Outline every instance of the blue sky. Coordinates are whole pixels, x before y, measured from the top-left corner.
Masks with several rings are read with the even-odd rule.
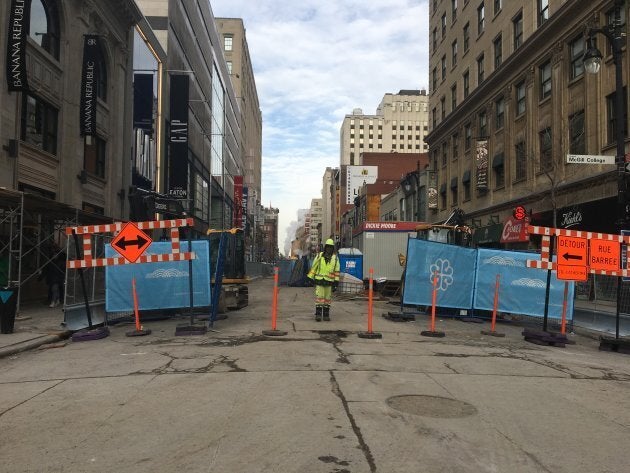
[[[309,207],[311,199],[321,197],[322,180],[325,167],[339,167],[340,129],[344,116],[361,107],[364,113],[373,115],[385,92],[395,93],[402,89],[428,89],[429,19],[427,0],[210,0],[215,17],[243,18],[263,119],[262,203],[279,208],[279,250],[285,254],[292,238],[298,209]]]

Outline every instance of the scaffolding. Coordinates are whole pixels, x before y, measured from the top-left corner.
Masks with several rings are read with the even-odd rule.
[[[84,211],[46,197],[31,193],[4,189],[0,189],[0,287],[5,286],[17,288],[17,306],[16,311],[19,315],[21,302],[41,298],[41,287],[36,283],[46,266],[53,261],[61,254],[66,252],[69,245],[65,233],[65,227],[111,223],[112,219],[96,214]]]

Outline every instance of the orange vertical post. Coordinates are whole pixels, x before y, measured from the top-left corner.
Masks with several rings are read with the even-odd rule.
[[[496,276],[495,289],[493,307],[492,319],[491,324],[491,331],[493,332],[495,331],[498,302],[499,289],[500,283],[500,276],[498,273]]]
[[[437,273],[438,272],[434,271],[433,275],[433,279],[432,302],[432,306],[431,317],[430,330],[431,332],[435,332],[435,321],[436,309],[437,287]]]
[[[274,269],[274,286],[273,290],[272,311],[272,330],[276,331],[277,319],[277,315],[278,293],[278,272],[279,268],[276,266]]]

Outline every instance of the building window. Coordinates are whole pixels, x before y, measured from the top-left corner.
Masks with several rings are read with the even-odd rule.
[[[468,50],[470,45],[470,27],[469,23],[466,23],[463,28],[463,50],[465,54]]]
[[[224,35],[224,50],[227,51],[232,51],[233,49],[233,35],[229,34],[225,34],[227,35]]]
[[[447,143],[445,142],[443,142],[441,147],[442,155],[442,165],[443,167],[446,166],[447,162]]]
[[[468,123],[464,125],[465,145],[465,150],[470,150],[472,141],[472,128],[470,123]]]
[[[523,16],[521,10],[517,15],[512,21],[513,25],[513,47],[515,51],[522,45],[523,41]]]
[[[433,68],[432,73],[432,91],[435,91],[437,88],[437,69],[435,68]]]
[[[60,38],[59,17],[57,2],[56,0],[33,0],[31,4],[29,30],[29,36],[40,46],[47,52],[56,59],[59,59]]]
[[[479,85],[483,82],[484,78],[484,54],[482,54],[478,57],[477,62],[477,84]]]
[[[468,181],[463,182],[464,192],[463,201],[470,201],[471,199],[471,188],[470,179],[466,180]]]
[[[108,83],[107,79],[108,73],[107,64],[105,60],[105,55],[103,49],[103,45],[101,41],[98,50],[98,55],[97,59],[98,63],[97,69],[98,73],[97,78],[97,96],[103,101],[107,101],[107,89]]]
[[[582,110],[569,117],[569,152],[572,154],[586,154],[585,137],[585,127],[584,110]]]
[[[552,91],[551,72],[551,63],[552,62],[548,61],[539,67],[539,73],[540,97],[541,100],[551,96]]]
[[[549,19],[549,0],[537,0],[538,22],[538,28]]]
[[[456,206],[458,202],[458,195],[457,178],[453,178],[455,179],[451,182],[451,206]]]
[[[579,35],[578,37],[571,42],[569,46],[570,54],[570,79],[574,79],[579,77],[583,75],[584,71],[583,56],[585,51],[584,48],[584,39],[583,35]]]
[[[446,13],[444,13],[441,18],[441,35],[442,39],[444,39],[446,35]]]
[[[101,178],[105,177],[106,147],[106,142],[99,137],[92,137],[90,146],[86,143],[84,146],[84,163],[83,168],[88,172]]]
[[[470,88],[470,86],[469,71],[467,70],[463,75],[463,94],[464,98],[467,98],[469,94]]]
[[[442,211],[446,209],[447,199],[446,193],[445,184],[442,184],[440,189],[441,191],[440,193],[441,199],[440,205]]]
[[[504,114],[505,102],[503,97],[501,97],[495,101],[495,129],[498,130],[504,127]]]
[[[458,159],[459,151],[459,145],[458,140],[459,138],[457,133],[456,133],[452,135],[452,160],[456,160]]]
[[[526,89],[525,80],[516,85],[515,89],[516,101],[516,116],[519,116],[525,113],[526,107]]]
[[[485,26],[485,11],[484,2],[482,2],[479,6],[477,10],[478,31],[478,35],[480,35],[484,32]]]
[[[226,61],[226,63],[227,69],[229,74],[232,74],[232,61]]]
[[[451,88],[451,111],[454,111],[457,105],[457,86],[455,83]]]
[[[441,108],[441,120],[444,120],[446,115],[446,111],[445,98],[443,95],[440,100]]]
[[[493,14],[496,15],[501,11],[502,7],[502,0],[494,0],[494,9]]]
[[[443,81],[446,79],[447,65],[446,55],[443,55],[441,59],[441,80]]]
[[[452,21],[453,22],[456,20],[457,16],[457,0],[451,0]]]
[[[515,182],[522,181],[527,179],[527,163],[525,143],[523,140],[515,145]]]
[[[437,28],[434,28],[432,32],[432,48],[434,52],[437,50]]]
[[[454,67],[457,63],[457,40],[454,40],[452,44],[452,67]]]
[[[207,180],[203,178],[200,174],[196,174],[194,184],[195,184],[194,201],[194,215],[201,220],[208,221],[209,213],[210,194],[209,189],[209,184]]]
[[[608,142],[609,144],[616,143],[616,135],[617,125],[616,120],[615,93],[606,96],[608,120],[607,134]],[[627,124],[628,120],[627,113],[627,91],[626,87],[623,87],[623,91],[624,129],[624,137],[628,137],[628,128]]]
[[[502,61],[502,35],[500,35],[494,40],[493,44],[494,48],[494,68],[496,69],[501,65]]]
[[[542,172],[546,171],[551,170],[553,166],[552,149],[552,131],[550,127],[547,127],[539,133],[540,153],[540,164],[539,171]]]
[[[494,177],[495,189],[499,189],[505,187],[505,177],[504,156],[502,152],[494,157],[492,166],[493,170]]]
[[[58,110],[46,102],[33,95],[23,93],[21,125],[21,140],[54,155],[56,154],[57,150]]]
[[[480,138],[486,137],[488,136],[487,121],[487,117],[485,112],[480,112],[478,116],[478,134]]]
[[[432,127],[434,130],[437,124],[437,111],[435,107],[432,110]]]

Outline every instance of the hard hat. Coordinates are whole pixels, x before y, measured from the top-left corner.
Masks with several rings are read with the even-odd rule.
[[[326,240],[325,245],[326,246],[334,246],[334,241],[330,238]]]

